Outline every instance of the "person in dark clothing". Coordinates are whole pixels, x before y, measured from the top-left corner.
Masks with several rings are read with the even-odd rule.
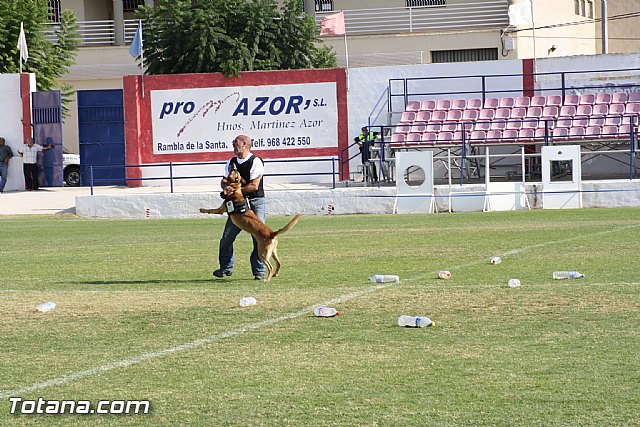
[[[368,162],[371,166],[371,172],[373,181],[378,181],[377,169],[376,168],[375,161],[371,161],[371,156],[370,149],[375,139],[379,134],[378,132],[369,131],[366,126],[361,128],[362,133],[354,138],[354,142],[358,145],[361,155],[361,160],[364,168]]]

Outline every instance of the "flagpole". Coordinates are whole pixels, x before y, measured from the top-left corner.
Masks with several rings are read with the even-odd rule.
[[[142,42],[142,36],[141,39],[141,80],[142,98],[144,99],[145,95],[144,76],[144,50]],[[139,20],[139,24],[141,31],[141,35],[142,33],[142,20]]]
[[[347,91],[349,91],[349,64],[347,38],[346,32],[345,30],[344,37],[345,48],[346,64],[346,78],[347,82],[346,87],[347,85]]]

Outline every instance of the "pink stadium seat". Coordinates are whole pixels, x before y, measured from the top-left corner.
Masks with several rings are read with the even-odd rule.
[[[431,122],[427,124],[426,128],[426,132],[434,132],[436,133],[441,131],[442,127],[442,123],[438,122]]]
[[[543,118],[539,120],[539,124],[538,128],[542,128],[543,130],[546,126],[546,128],[551,130],[556,127],[556,121],[560,118]]]
[[[507,124],[507,120],[505,119],[495,119],[491,121],[490,129],[493,130],[502,130],[506,129]]]
[[[595,104],[592,111],[592,115],[601,115],[603,116],[608,114],[609,105],[605,104]]]
[[[595,98],[596,98],[595,94],[581,94],[580,97],[579,101],[579,105],[593,105],[595,102]]]
[[[626,115],[622,117],[622,123],[620,124],[624,124],[626,125],[631,124],[635,126],[637,126],[639,122],[639,116],[637,115]]]
[[[564,140],[568,139],[569,133],[569,128],[561,127],[557,127],[553,130],[552,137],[553,139]]]
[[[610,93],[598,93],[596,96],[595,100],[595,104],[597,105],[604,104],[610,104],[612,99],[612,94]]]
[[[556,122],[555,126],[553,127],[558,128],[568,128],[572,126],[573,122],[573,118],[571,117],[566,117],[560,116]]]
[[[420,142],[422,139],[422,133],[413,132],[408,134],[407,135],[405,141],[408,142]]]
[[[512,119],[522,119],[527,116],[526,115],[526,111],[527,112],[526,108],[521,107],[517,107],[512,109],[511,116]]]
[[[518,120],[512,119],[508,121],[507,120],[506,128],[507,130],[511,130],[513,129],[518,130],[522,128],[523,126],[523,120]]]
[[[450,109],[457,110],[464,110],[466,107],[466,103],[468,102],[464,99],[456,99],[452,101]]]
[[[417,112],[416,117],[414,122],[426,122],[430,121],[431,117],[431,111],[421,110]]]
[[[509,119],[511,114],[511,108],[499,108],[495,110],[495,114],[494,118],[497,119]]]
[[[619,126],[613,125],[606,125],[602,127],[601,135],[604,137],[608,137],[617,136],[618,134]]]
[[[529,107],[530,105],[531,99],[528,97],[522,96],[516,97],[514,107]]]
[[[531,106],[527,108],[526,116],[524,117],[533,118],[538,118],[542,116],[542,107],[535,106]]]
[[[420,110],[429,111],[435,110],[436,108],[436,101],[434,100],[423,100],[421,103]]]
[[[572,127],[587,127],[589,122],[589,117],[580,117],[576,116],[573,120]]]
[[[631,103],[635,103],[640,102],[640,92],[630,92],[629,94],[628,92],[628,97],[626,102]]]
[[[589,139],[600,138],[602,128],[599,126],[588,126],[585,131],[585,139]]]
[[[406,111],[402,113],[400,121],[402,123],[411,123],[415,120],[416,116],[416,113],[414,112]]]
[[[422,123],[414,123],[411,127],[409,133],[409,134],[414,133],[423,133],[426,129],[426,124]]]
[[[577,105],[576,116],[589,116],[592,114],[593,106],[591,105],[585,104]]]
[[[623,116],[617,115],[614,116],[610,115],[606,117],[604,126],[618,126],[623,123],[622,122]]]
[[[515,105],[515,99],[511,97],[503,97],[499,99],[499,108],[513,108]]]
[[[617,92],[612,95],[611,104],[624,104],[627,102],[628,98],[628,94],[625,92]]]
[[[475,122],[474,126],[474,130],[479,131],[488,131],[491,127],[491,122],[487,120],[483,121],[479,121]]]
[[[407,104],[406,109],[404,110],[408,111],[417,112],[420,108],[420,101],[409,101]]]
[[[468,109],[464,111],[462,119],[465,121],[473,121],[477,120],[480,111],[475,109],[471,110]]]
[[[543,109],[541,117],[557,117],[559,113],[558,106],[545,106]]]
[[[447,112],[448,111],[440,110],[433,110],[431,116],[431,122],[441,122],[446,120]]]
[[[519,130],[515,129],[505,129],[502,134],[502,138],[503,142],[511,142],[517,140],[519,135]]]
[[[502,131],[500,130],[489,130],[486,135],[486,141],[489,142],[500,142],[502,138]]]
[[[490,120],[494,118],[495,116],[495,110],[491,109],[485,109],[487,108],[480,110],[479,116],[478,119],[481,120]]]
[[[577,108],[573,105],[563,105],[565,106],[561,106],[559,114],[559,116],[569,117],[573,117],[576,113]]]
[[[431,132],[426,132],[422,134],[422,142],[429,143],[434,143],[437,139],[437,133]]]
[[[443,122],[440,131],[453,132],[455,132],[458,128],[458,123],[456,122]]]
[[[618,131],[622,138],[624,138],[629,139],[631,131],[631,126],[626,124],[623,124],[618,127]]]
[[[625,113],[625,104],[617,103],[613,103],[609,105],[609,113],[610,115],[623,114]]]
[[[391,143],[401,143],[405,141],[405,134],[395,133],[391,135]]]
[[[458,143],[462,143],[463,139],[463,132],[461,131],[455,131],[453,134],[453,142]]]
[[[535,130],[531,128],[524,128],[520,130],[518,135],[518,139],[525,141],[533,141],[535,134]]]
[[[634,103],[630,102],[626,104],[625,114],[639,114],[640,112],[640,102],[637,103],[633,102]]]
[[[478,110],[482,108],[483,104],[481,99],[477,98],[475,98],[467,100],[466,109],[471,110]]]
[[[412,125],[411,123],[400,123],[396,126],[395,131],[395,133],[400,133],[404,134],[409,133]]]
[[[461,120],[463,115],[463,111],[461,110],[456,110],[452,109],[447,112],[447,115],[446,120],[451,121],[457,121]]]
[[[542,96],[533,96],[530,101],[530,107],[540,107],[542,108],[546,106],[546,97]]]
[[[449,110],[451,107],[451,100],[437,100],[436,105],[436,110]]]
[[[593,116],[589,118],[588,125],[590,127],[601,127],[605,125],[605,117],[603,116]]]
[[[540,139],[544,140],[547,133],[547,132],[551,133],[553,131],[550,129],[546,129],[543,127],[535,130],[534,134],[534,138],[537,140]]]
[[[553,106],[560,107],[562,104],[562,97],[558,95],[551,95],[553,96],[548,96],[546,102],[546,106]]]
[[[500,100],[497,98],[487,98],[485,99],[484,108],[488,108],[493,109],[499,108],[500,104]]]
[[[474,126],[474,122],[470,121],[468,122],[464,121],[459,128],[463,129],[469,132],[473,130]]]
[[[539,121],[537,118],[527,118],[523,120],[522,124],[522,128],[525,129],[535,129],[539,127],[540,126]]]
[[[564,105],[573,105],[577,106],[579,104],[580,96],[578,95],[566,95],[564,101]]]
[[[438,143],[451,143],[453,140],[453,133],[451,132],[439,132],[437,135],[437,139],[436,139]]]
[[[585,134],[585,128],[583,127],[573,127],[569,128],[569,138],[572,139],[583,139]]]
[[[470,135],[469,140],[475,142],[480,141],[484,141],[486,138],[486,132],[484,131],[475,130],[470,133]]]

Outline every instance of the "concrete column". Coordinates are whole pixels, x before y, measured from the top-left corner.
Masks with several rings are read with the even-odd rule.
[[[608,25],[607,23],[608,19],[607,4],[607,0],[601,0],[601,7],[602,19],[601,23],[602,27],[602,54],[608,54]]]
[[[113,0],[114,25],[115,35],[115,45],[120,46],[124,45],[124,23],[123,0]]]

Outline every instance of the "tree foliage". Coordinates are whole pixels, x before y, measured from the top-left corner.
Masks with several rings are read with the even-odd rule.
[[[20,54],[17,46],[21,22],[23,22],[29,54],[28,60],[23,66],[23,72],[31,72],[36,74],[37,88],[43,90],[62,89],[65,93],[66,86],[59,83],[59,78],[65,74],[74,61],[77,48],[77,29],[75,16],[71,10],[64,10],[61,15],[59,27],[55,32],[57,43],[53,43],[45,38],[45,25],[48,15],[48,0],[0,0],[0,73],[19,73],[19,58]]]
[[[332,48],[317,45],[318,28],[312,17],[304,13],[302,0],[286,0],[281,11],[274,0],[204,0],[197,2],[189,0],[163,0],[156,8],[142,7],[138,9],[138,17],[144,20],[143,36],[146,73],[151,74],[221,72],[227,76],[238,76],[241,71],[319,68],[336,67],[337,63]]]

